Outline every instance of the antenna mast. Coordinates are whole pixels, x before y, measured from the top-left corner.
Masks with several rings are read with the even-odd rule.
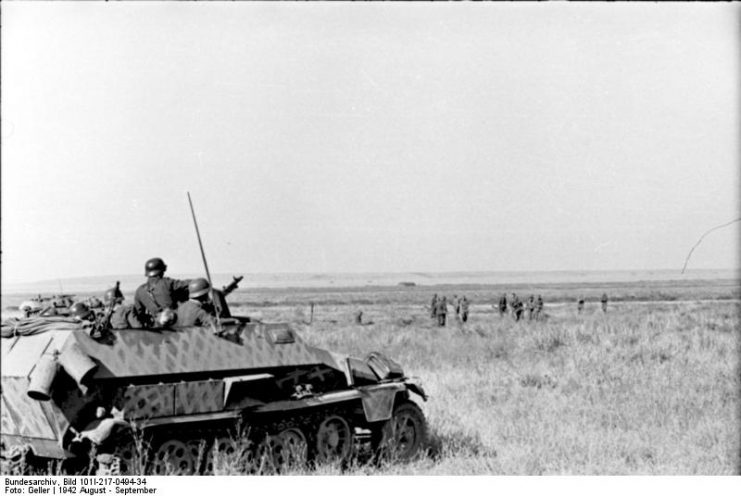
[[[209,291],[211,299],[215,309],[217,325],[220,327],[220,323],[219,316],[221,309],[214,295],[214,289],[201,238],[197,222],[191,197],[189,192],[187,192],[187,196],[196,232],[199,246],[206,274],[209,284]]]

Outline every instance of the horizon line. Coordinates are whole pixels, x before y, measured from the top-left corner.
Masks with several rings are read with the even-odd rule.
[[[648,269],[635,268],[631,269],[606,269],[602,270],[588,269],[555,269],[537,270],[533,269],[519,270],[455,270],[433,271],[416,270],[404,271],[346,271],[330,272],[326,271],[314,272],[289,271],[281,272],[253,272],[225,271],[215,272],[214,275],[235,275],[290,276],[314,276],[323,275],[327,276],[362,275],[441,275],[506,274],[539,273],[607,273],[652,272],[671,272],[675,271],[681,276],[681,269],[667,268],[656,268]],[[135,277],[145,278],[145,274],[129,273],[74,276],[69,276],[45,279],[27,280],[1,281],[0,285],[18,285],[50,283],[79,280],[124,277],[128,278]],[[732,268],[689,268],[684,272],[705,272],[720,271],[741,273],[741,267]],[[180,276],[188,276],[200,274],[200,272],[178,272]]]

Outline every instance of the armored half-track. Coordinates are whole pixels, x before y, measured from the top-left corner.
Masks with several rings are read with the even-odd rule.
[[[217,327],[110,330],[99,335],[71,320],[46,318],[33,332],[17,332],[4,323],[0,344],[2,377],[1,434],[5,473],[46,469],[52,461],[65,472],[141,474],[197,474],[220,473],[220,464],[229,463],[233,473],[278,472],[325,463],[346,464],[361,452],[404,460],[417,456],[425,445],[426,421],[414,397],[427,398],[419,382],[406,376],[399,365],[378,352],[361,359],[341,355],[309,345],[289,325],[254,322],[242,317],[221,320]]]

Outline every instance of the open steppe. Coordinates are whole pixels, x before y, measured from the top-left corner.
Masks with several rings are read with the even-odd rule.
[[[503,318],[491,307],[492,298],[482,301],[467,293],[474,302],[470,319],[465,325],[452,319],[447,327],[437,327],[423,302],[376,293],[369,294],[365,303],[343,304],[324,294],[332,303],[315,303],[314,322],[308,326],[309,308],[278,304],[260,309],[264,320],[292,320],[312,344],[359,356],[377,349],[398,360],[410,375],[421,377],[431,399],[423,406],[429,421],[431,438],[430,455],[409,465],[356,469],[364,473],[412,474],[738,474],[740,469],[739,392],[739,314],[741,307],[738,301],[652,301],[612,303],[604,315],[595,301],[579,316],[574,304],[546,304],[547,320],[514,322],[508,315]],[[367,325],[353,324],[355,310],[362,308]],[[437,293],[461,296],[460,288],[451,287]],[[686,299],[684,292],[666,293],[671,297]]]
[[[233,313],[257,315],[266,321],[289,321],[309,343],[360,357],[375,349],[400,362],[409,375],[419,377],[431,398],[421,405],[429,421],[430,444],[425,456],[408,464],[354,465],[343,473],[388,475],[561,474],[738,474],[741,470],[739,342],[741,306],[737,281],[699,281],[675,283],[665,281],[659,284],[634,283],[594,284],[588,287],[573,285],[454,285],[402,287],[258,289],[239,290],[230,296]],[[501,317],[492,305],[503,291],[516,291],[520,297],[542,293],[546,303],[544,320],[515,322],[508,316]],[[429,316],[431,294],[467,296],[472,302],[470,320],[464,325],[451,316],[447,327],[438,327]],[[602,312],[597,298],[605,290],[611,299],[607,313]],[[580,294],[588,298],[585,313],[577,314],[575,300]],[[319,467],[316,474],[340,473],[336,468]],[[3,298],[3,314],[13,302],[17,297]],[[354,323],[356,311],[363,310],[363,325]],[[309,303],[314,303],[313,320]]]

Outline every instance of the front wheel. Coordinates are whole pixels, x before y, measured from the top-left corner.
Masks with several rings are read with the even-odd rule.
[[[398,403],[395,407],[391,418],[376,429],[374,429],[373,440],[373,447],[380,459],[389,459],[401,461],[407,461],[418,455],[425,444],[427,436],[427,425],[424,415],[419,407],[413,401],[405,400]]]
[[[314,455],[316,463],[344,463],[348,461],[352,455],[353,443],[353,430],[345,419],[337,415],[330,415],[323,420],[319,426],[315,436]]]

